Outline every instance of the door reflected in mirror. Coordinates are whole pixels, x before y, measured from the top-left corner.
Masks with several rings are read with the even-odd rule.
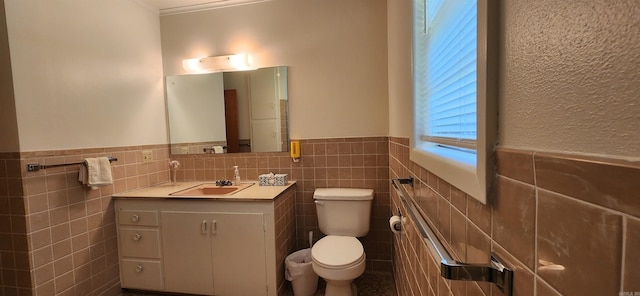
[[[172,154],[232,153],[243,152],[275,152],[288,151],[288,113],[287,68],[282,66],[245,71],[167,76],[165,80],[169,136]]]

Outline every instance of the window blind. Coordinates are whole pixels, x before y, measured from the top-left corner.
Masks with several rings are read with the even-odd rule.
[[[477,40],[477,0],[423,0],[415,1],[414,11],[415,15],[414,32],[415,36],[414,51],[415,67],[416,119],[420,124],[418,134],[422,140],[467,148],[475,149],[476,131],[476,96]]]

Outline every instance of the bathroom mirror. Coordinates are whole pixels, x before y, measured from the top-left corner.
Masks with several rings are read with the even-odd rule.
[[[165,81],[169,135],[172,154],[232,153],[243,152],[273,152],[288,151],[288,106],[287,83],[287,67],[281,66],[246,71],[210,73],[166,76]]]

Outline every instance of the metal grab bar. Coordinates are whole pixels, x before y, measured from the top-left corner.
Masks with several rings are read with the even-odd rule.
[[[413,178],[393,178],[392,184],[423,237],[427,244],[431,256],[440,260],[440,273],[442,277],[451,280],[476,281],[489,282],[493,283],[507,296],[511,296],[513,287],[513,270],[505,266],[500,258],[495,254],[491,252],[490,261],[487,265],[481,265],[461,263],[454,260],[435,234],[429,225],[418,211],[403,184],[407,184],[413,186]]]
[[[65,163],[61,164],[41,165],[38,163],[31,163],[26,165],[27,167],[27,171],[32,172],[38,171],[41,169],[45,169],[65,166],[82,164],[85,162],[83,161],[79,161],[81,162]],[[117,158],[109,156],[108,158],[110,162],[117,161]]]

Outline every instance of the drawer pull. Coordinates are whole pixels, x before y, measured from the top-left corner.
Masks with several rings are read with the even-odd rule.
[[[138,222],[140,219],[139,215],[135,214],[131,216],[131,221],[134,222]]]
[[[201,226],[201,230],[202,234],[206,234],[207,232],[207,221],[205,220],[203,220]]]
[[[142,237],[139,233],[137,233],[133,235],[133,240],[135,241],[139,241]]]
[[[211,226],[212,230],[212,234],[216,234],[217,232],[217,222],[216,220],[212,220],[212,228]]]
[[[143,267],[143,266],[139,264],[139,265],[136,266],[136,272],[138,273],[142,272],[144,268]]]

